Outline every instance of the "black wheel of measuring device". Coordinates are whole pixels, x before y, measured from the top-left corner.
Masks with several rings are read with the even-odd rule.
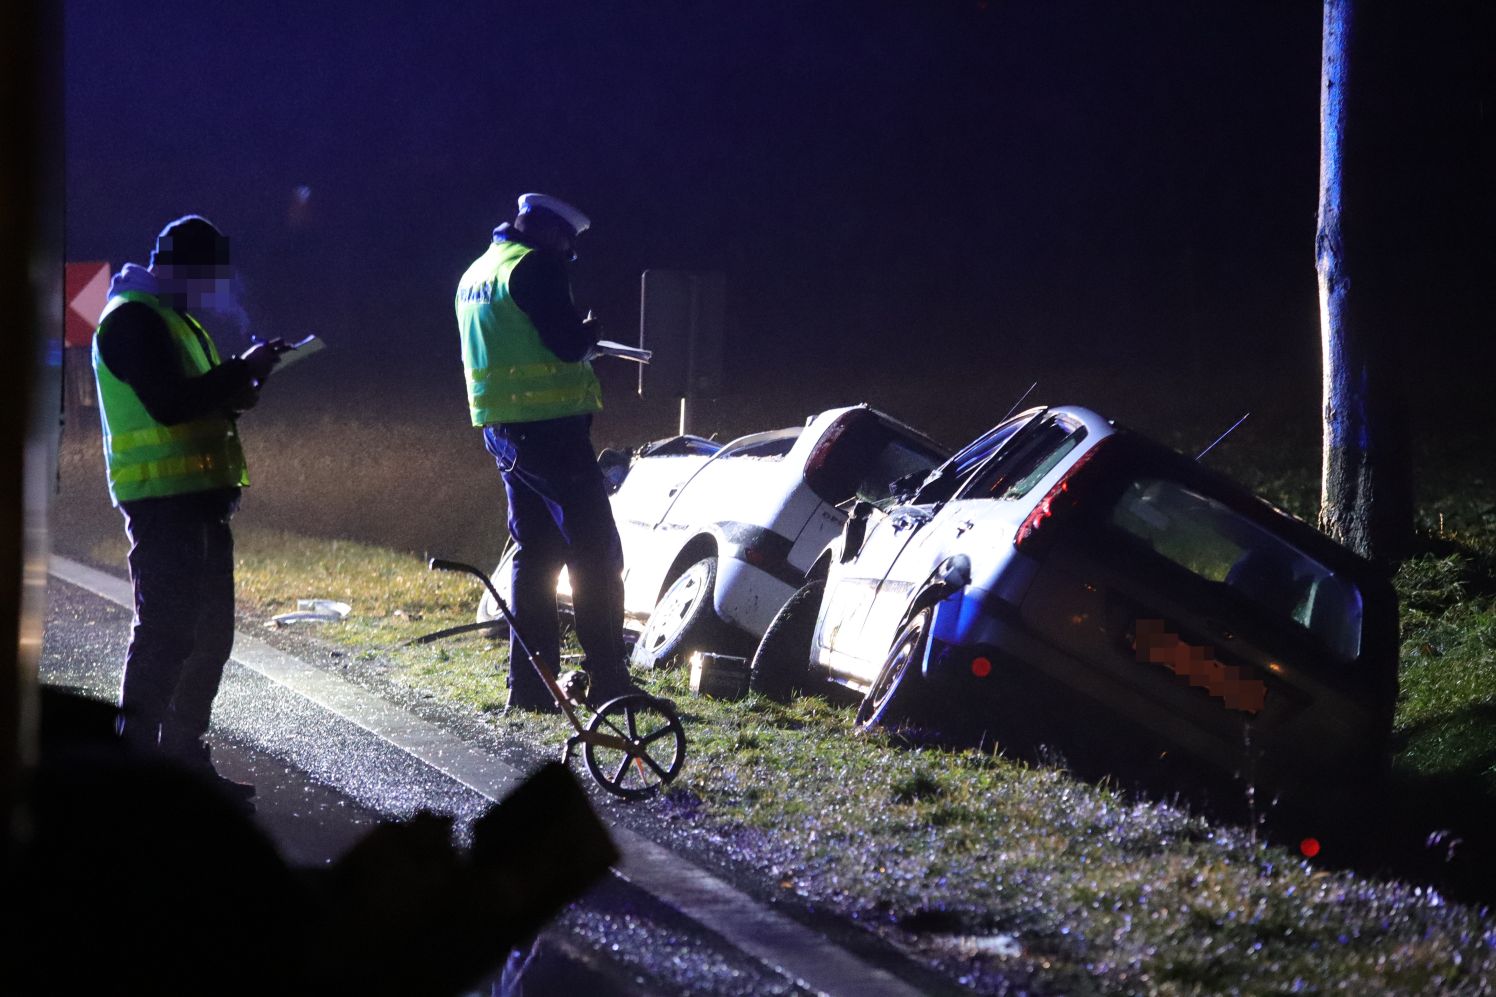
[[[686,741],[683,727],[671,704],[648,695],[636,692],[606,702],[587,725],[586,732],[605,734],[625,742],[628,748],[583,742],[583,757],[589,773],[608,792],[626,799],[642,799],[656,794],[677,776],[685,760]]]

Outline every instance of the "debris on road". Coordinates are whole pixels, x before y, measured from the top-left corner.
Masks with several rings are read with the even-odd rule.
[[[352,607],[347,603],[326,599],[298,599],[296,611],[279,614],[272,617],[267,626],[271,628],[278,628],[292,623],[311,622],[339,622],[348,616]]]

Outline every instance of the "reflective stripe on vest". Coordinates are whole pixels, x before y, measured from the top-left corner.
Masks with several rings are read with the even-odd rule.
[[[515,266],[534,249],[520,243],[502,240],[494,243],[467,271],[460,282],[455,299],[472,425],[481,426],[492,423],[535,421],[597,411],[602,407],[600,387],[589,362],[560,361],[544,344],[529,317],[513,302],[508,282]]]
[[[94,338],[93,363],[97,384],[109,489],[114,503],[229,487],[243,487],[249,483],[244,456],[233,420],[226,416],[214,416],[173,425],[160,424],[151,416],[130,386],[117,378],[102,360],[97,337],[107,324],[109,315],[123,302],[136,302],[150,307],[161,318],[177,349],[183,376],[200,376],[220,363],[215,347],[196,321],[162,305],[154,296],[140,292],[128,292],[111,298]]]

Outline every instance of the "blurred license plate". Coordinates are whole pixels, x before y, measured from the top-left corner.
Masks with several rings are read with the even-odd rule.
[[[1190,644],[1171,631],[1163,619],[1138,618],[1134,626],[1131,644],[1139,662],[1153,664],[1167,669],[1191,687],[1200,688],[1227,709],[1256,714],[1264,707],[1268,686],[1262,680],[1248,677],[1245,669],[1220,662],[1214,656],[1212,648]]]

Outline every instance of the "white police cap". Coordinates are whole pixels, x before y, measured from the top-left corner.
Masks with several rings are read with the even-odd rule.
[[[558,216],[579,235],[590,226],[590,219],[581,211],[568,203],[549,195],[538,193],[527,193],[520,196],[517,203],[519,214],[524,214],[534,209],[544,209]]]

